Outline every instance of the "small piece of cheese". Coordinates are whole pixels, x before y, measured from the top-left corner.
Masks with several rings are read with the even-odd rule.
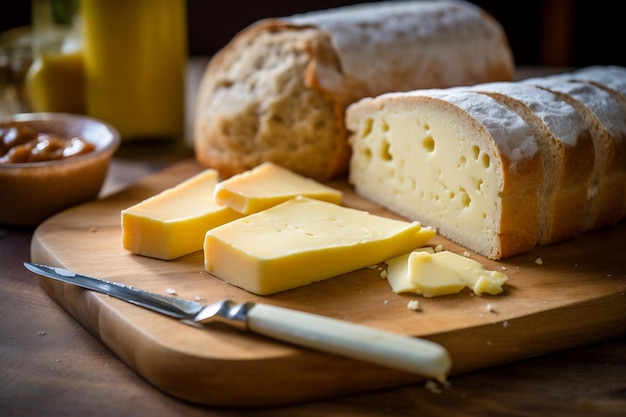
[[[419,250],[391,259],[387,261],[388,269],[387,279],[394,292],[412,292],[428,297],[432,297],[457,293],[467,286],[477,295],[488,293],[493,295],[500,294],[503,290],[502,286],[508,278],[499,271],[488,271],[480,263],[476,261],[449,251],[433,252]]]
[[[177,185],[122,211],[121,213],[122,241],[123,248],[136,254],[164,260],[169,260],[202,250],[205,234],[207,230],[241,217],[241,214],[225,206],[216,203],[213,198],[213,190],[219,179],[217,171],[209,169]]]
[[[227,205],[236,211],[246,215],[264,210],[300,195],[333,203],[340,204],[342,199],[342,193],[338,190],[301,175],[270,162],[266,162],[253,169],[236,175],[221,182],[216,186],[214,197],[219,204]]]
[[[412,252],[410,252],[399,256],[386,261],[387,267],[387,272],[386,277],[393,290],[397,293],[406,292],[415,292],[415,285],[409,278],[409,257]],[[420,252],[423,251],[429,253],[435,253],[432,247],[425,247],[415,250]]]
[[[423,245],[435,235],[434,229],[422,226],[417,222],[408,222],[390,219],[331,203],[299,196],[291,200],[266,210],[245,217],[208,231],[204,243],[204,258],[206,270],[225,281],[255,294],[266,295],[302,286],[375,264],[410,251]]]

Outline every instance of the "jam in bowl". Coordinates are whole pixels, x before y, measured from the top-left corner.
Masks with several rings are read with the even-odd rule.
[[[22,227],[35,227],[47,218],[56,213],[97,197],[105,180],[112,156],[120,144],[120,133],[112,126],[96,119],[80,115],[61,113],[24,113],[6,117],[0,119],[0,225]]]

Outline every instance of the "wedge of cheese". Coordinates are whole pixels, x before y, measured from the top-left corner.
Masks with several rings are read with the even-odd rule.
[[[299,196],[293,199],[271,208],[239,219],[208,231],[204,243],[204,259],[206,271],[231,284],[260,295],[267,295],[295,288],[375,264],[411,251],[422,246],[435,235],[434,229],[423,227],[417,222],[408,222],[390,219],[323,201]]]
[[[422,250],[418,250],[407,254],[388,260],[387,279],[393,291],[397,293],[406,292],[411,292],[428,297],[433,297],[458,293],[466,287],[470,289],[477,295],[485,293],[496,295],[503,291],[503,285],[508,278],[502,272],[486,270],[483,265],[474,260],[449,251],[434,252]]]
[[[123,248],[133,253],[163,260],[169,260],[202,250],[206,231],[242,216],[241,214],[226,206],[216,203],[213,198],[214,188],[219,180],[217,171],[208,169],[172,188],[168,189],[121,212],[122,242]]]
[[[251,214],[271,207],[301,195],[324,201],[340,204],[342,199],[341,191],[296,173],[271,162],[266,162],[252,169],[231,177],[217,184],[214,194],[215,201],[220,204],[226,205],[243,214]]]

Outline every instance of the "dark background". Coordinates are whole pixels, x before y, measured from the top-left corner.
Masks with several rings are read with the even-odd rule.
[[[592,65],[626,65],[626,19],[618,10],[619,2],[603,0],[474,0],[473,2],[490,13],[501,23],[507,34],[517,65],[549,65],[578,67]],[[187,0],[188,7],[189,51],[191,55],[210,55],[226,44],[234,34],[249,24],[264,17],[283,16],[301,12],[366,1],[316,0],[265,0],[261,2],[246,0],[211,1],[207,0]],[[30,0],[3,0],[0,5],[0,31],[30,23]]]

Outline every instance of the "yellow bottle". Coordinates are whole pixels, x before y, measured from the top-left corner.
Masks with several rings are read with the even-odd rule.
[[[26,77],[26,91],[31,110],[38,112],[58,112],[85,113],[85,74],[83,62],[80,28],[80,18],[77,3],[69,0],[33,0],[32,4],[33,32],[33,46],[34,60]]]
[[[86,73],[86,106],[87,114],[110,123],[120,131],[124,141],[144,139],[182,139],[184,135],[184,96],[185,68],[187,54],[186,0],[81,0],[81,11],[83,26],[84,58]]]

